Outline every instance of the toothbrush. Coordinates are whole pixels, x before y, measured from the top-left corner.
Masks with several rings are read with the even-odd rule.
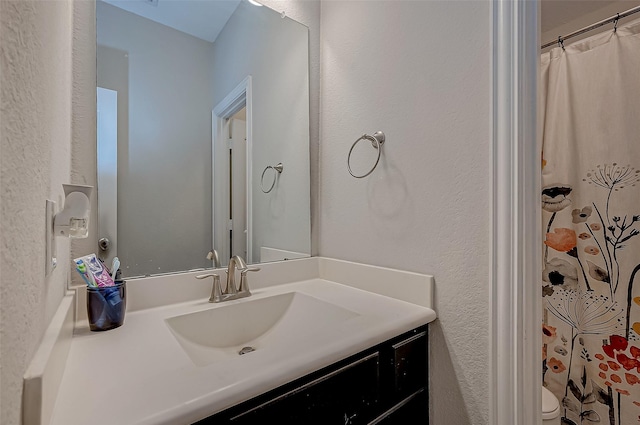
[[[98,287],[98,285],[93,275],[88,269],[85,263],[81,260],[80,262],[79,269],[83,277],[88,283],[89,285],[94,287]]]
[[[76,263],[76,269],[88,286],[96,287],[97,285],[94,280],[92,275],[88,272],[86,266],[82,260],[78,260]]]
[[[112,264],[111,271],[112,275],[111,276],[113,281],[115,282],[116,273],[120,266],[120,261],[118,257],[114,257]]]

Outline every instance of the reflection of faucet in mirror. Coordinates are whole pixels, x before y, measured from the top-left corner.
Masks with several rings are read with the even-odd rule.
[[[217,250],[214,249],[208,253],[206,257],[208,260],[212,260],[214,268],[220,268],[221,266]]]

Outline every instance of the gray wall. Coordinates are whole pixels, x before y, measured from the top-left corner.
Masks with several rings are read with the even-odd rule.
[[[260,247],[264,246],[306,253],[310,253],[309,134],[309,98],[308,29],[290,19],[282,19],[278,13],[242,1],[214,43],[213,94],[214,104],[218,104],[226,96],[248,75],[252,75],[253,105],[253,164],[252,169],[253,261],[258,260]],[[283,162],[284,170],[271,194],[264,194],[260,187],[260,179],[265,166]]]
[[[64,294],[70,270],[69,240],[56,237],[58,268],[46,279],[44,275],[45,251],[45,199],[55,200],[59,211],[63,205],[62,183],[69,183],[71,158],[72,24],[73,9],[71,1],[0,1],[0,141],[1,156],[0,161],[0,320],[0,424],[17,425],[21,423],[21,403],[24,372]]]
[[[491,147],[491,5],[489,1],[324,1],[321,10],[322,56],[319,253],[324,256],[432,274],[436,280],[435,306],[439,319],[430,326],[430,396],[432,424],[488,424],[489,342]],[[360,134],[383,130],[387,136],[381,163],[369,178],[356,180],[346,170],[346,157],[351,144]]]
[[[210,266],[210,262],[204,258],[212,246],[211,233],[211,111],[213,106],[210,97],[212,44],[102,2],[97,2],[97,23],[98,45],[128,52],[128,81],[122,81],[117,85],[128,88],[128,132],[125,120],[120,120],[126,132],[118,141],[118,254],[126,276],[168,272]],[[107,72],[102,72],[104,63],[98,60],[98,85],[114,89],[106,81]]]

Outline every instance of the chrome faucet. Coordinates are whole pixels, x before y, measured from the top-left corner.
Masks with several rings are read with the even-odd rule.
[[[248,269],[248,267],[242,257],[236,255],[232,257],[229,261],[227,271],[227,281],[225,291],[225,293],[230,294],[238,294],[238,289],[235,283],[235,274],[236,270],[241,271],[241,272]]]
[[[259,271],[261,268],[249,268],[244,260],[239,256],[234,256],[229,261],[227,272],[227,281],[224,290],[221,287],[219,274],[208,274],[195,276],[198,279],[203,279],[209,277],[213,277],[213,285],[209,302],[215,303],[247,297],[251,295],[247,280],[247,273],[252,272]],[[235,279],[236,270],[240,272],[240,282],[239,287],[236,286]]]

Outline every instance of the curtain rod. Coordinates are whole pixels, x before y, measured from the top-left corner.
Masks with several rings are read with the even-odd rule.
[[[542,49],[552,46],[568,39],[582,34],[605,25],[639,12],[640,12],[640,5],[624,12],[603,20],[581,29],[573,32],[567,35],[559,37],[559,39],[549,42],[541,46],[541,50]]]

